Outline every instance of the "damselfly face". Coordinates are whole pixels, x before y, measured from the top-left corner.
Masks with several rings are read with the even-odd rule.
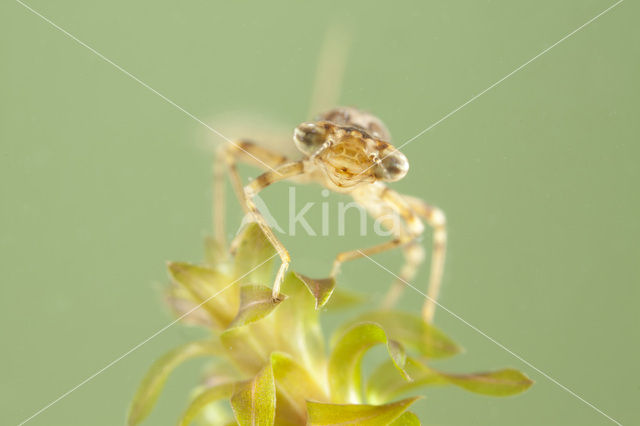
[[[351,108],[338,108],[321,115],[319,121],[302,123],[294,131],[294,141],[299,149],[322,169],[329,180],[339,187],[349,187],[366,182],[370,183],[379,180],[388,182],[397,181],[405,176],[409,167],[407,157],[384,140],[390,136],[384,124],[374,116]]]

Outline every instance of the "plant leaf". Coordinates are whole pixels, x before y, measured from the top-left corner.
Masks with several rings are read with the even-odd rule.
[[[235,382],[228,382],[226,383],[222,383],[212,387],[207,388],[198,394],[191,402],[179,420],[179,426],[186,426],[190,425],[207,405],[218,400],[231,398],[235,386]]]
[[[405,412],[390,424],[390,426],[420,426],[421,424],[419,418],[414,413],[410,412]]]
[[[461,349],[449,338],[440,331],[431,325],[425,322],[419,315],[398,311],[371,311],[360,316],[355,320],[346,325],[364,321],[370,321],[380,324],[391,338],[398,341],[407,347],[411,347],[427,358],[440,358],[449,357],[459,353]]]
[[[202,308],[205,309],[220,328],[226,327],[232,320],[238,308],[239,300],[238,291],[225,287],[232,283],[232,280],[227,276],[214,269],[181,262],[171,262],[169,265],[169,271],[172,279],[176,282],[181,285],[190,293],[197,305],[202,303]]]
[[[195,341],[174,349],[155,361],[143,379],[134,397],[129,411],[127,423],[131,426],[138,424],[147,417],[154,405],[170,373],[179,365],[189,359],[206,355],[215,355],[220,353],[219,343],[212,341]]]
[[[220,327],[220,324],[213,319],[207,310],[200,306],[199,304],[188,290],[179,284],[172,282],[167,288],[165,294],[165,300],[174,316],[181,317],[181,323],[185,324],[202,326],[207,328]]]
[[[367,350],[378,344],[386,344],[389,354],[394,365],[402,376],[408,377],[404,369],[406,355],[403,348],[399,343],[388,339],[384,329],[376,323],[365,322],[353,326],[344,333],[337,342],[329,360],[328,369],[328,376],[332,400],[341,403],[361,403],[361,360]]]
[[[515,369],[509,368],[495,371],[470,374],[461,374],[439,373],[453,384],[472,392],[492,396],[508,396],[520,393],[528,389],[534,383],[525,374]]]
[[[257,223],[253,222],[248,224],[239,236],[234,241],[235,250],[234,265],[235,277],[241,277],[249,271],[253,271],[241,279],[240,278],[239,283],[247,283],[270,284],[271,280],[275,250]]]
[[[242,326],[259,320],[270,314],[286,297],[283,293],[279,296],[282,298],[276,300],[272,296],[272,290],[268,287],[261,285],[246,284],[241,286],[240,291],[240,306],[236,316],[228,327],[233,328]]]
[[[306,424],[306,400],[314,400],[319,401],[326,400],[327,396],[312,375],[289,355],[281,352],[275,352],[271,354],[271,361],[276,387],[277,396],[276,413],[276,424],[283,424],[290,421],[294,424]]]
[[[429,385],[454,385],[475,393],[491,396],[506,396],[518,394],[529,388],[533,382],[520,371],[513,369],[506,369],[470,374],[456,374],[440,372],[427,366],[412,358],[408,358],[405,366],[406,370],[411,377],[413,381],[405,381],[398,377],[395,367],[391,362],[383,363],[372,375],[366,389],[367,401],[374,403],[382,403],[398,397],[412,390]]]
[[[294,274],[305,284],[315,299],[315,309],[320,309],[325,305],[333,293],[335,286],[335,279],[331,278],[321,279],[313,279],[298,273]]]
[[[384,405],[344,404],[329,404],[307,401],[308,425],[343,425],[354,424],[366,426],[386,426],[393,423],[418,398],[414,397]]]
[[[237,420],[240,426],[266,426],[274,424],[276,399],[275,386],[273,372],[270,364],[264,368],[250,381],[237,385],[236,390],[231,399],[231,405]]]

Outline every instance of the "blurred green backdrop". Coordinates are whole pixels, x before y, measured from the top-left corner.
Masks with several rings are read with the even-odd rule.
[[[450,222],[450,248],[441,303],[622,423],[639,424],[639,348],[638,313],[640,206],[638,193],[640,36],[637,3],[628,0],[405,147],[413,170],[394,187],[443,207]],[[215,139],[204,127],[12,0],[0,5],[2,67],[0,71],[0,237],[1,281],[0,423],[17,424],[173,320],[161,302],[166,260],[201,260],[201,240],[210,230],[210,141]],[[334,22],[349,28],[353,39],[340,103],[371,110],[385,119],[397,143],[402,143],[614,3],[606,0],[536,1],[323,2],[314,6],[301,2],[99,2],[31,0],[32,7],[212,126],[214,117],[229,111],[255,111],[293,127],[306,117],[319,51],[326,31]],[[443,367],[468,370],[515,366],[538,382],[529,392],[515,398],[491,399],[452,389],[435,389],[414,406],[426,425],[606,425],[610,421],[447,313],[439,311],[435,322],[468,350]],[[152,359],[198,332],[175,325],[33,419],[29,425],[122,425],[130,399]],[[374,242],[352,230],[347,237],[282,237],[293,253],[294,268],[311,275],[325,275],[336,252]],[[173,425],[202,366],[194,361],[171,378],[148,424]],[[364,259],[344,267],[340,285],[369,292],[376,301],[392,278]],[[264,197],[276,217],[286,217],[285,186],[268,190]],[[298,188],[299,203],[320,199],[319,188]],[[378,256],[379,262],[396,269],[401,259],[398,253]],[[402,300],[407,309],[420,309],[415,292]],[[241,213],[229,194],[232,218]],[[426,284],[427,269],[423,268],[416,282]],[[319,225],[318,211],[309,220]]]

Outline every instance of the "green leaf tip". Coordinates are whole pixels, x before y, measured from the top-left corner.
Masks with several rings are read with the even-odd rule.
[[[508,368],[496,371],[466,374],[439,373],[453,384],[469,391],[480,394],[491,396],[509,396],[518,394],[526,390],[533,385],[533,381],[520,371],[515,369]]]
[[[341,425],[355,424],[365,426],[410,425],[416,423],[394,423],[400,418],[410,405],[414,403],[420,397],[414,397],[382,405],[348,404],[331,404],[307,401],[308,420],[308,424],[316,426]]]
[[[281,294],[279,299],[272,298],[272,290],[268,287],[261,285],[246,284],[241,286],[240,291],[240,306],[237,314],[229,326],[229,329],[238,327],[255,322],[267,316],[273,312],[280,303],[286,299],[286,295]]]
[[[474,393],[497,397],[515,395],[528,389],[534,383],[523,373],[514,369],[505,369],[493,371],[467,374],[449,373],[436,370],[413,358],[407,358],[405,369],[413,380],[408,382],[398,377],[395,366],[390,362],[383,363],[372,375],[366,387],[367,400],[373,403],[381,403],[391,400],[409,392],[428,386],[434,386],[453,385]]]
[[[318,309],[322,308],[329,300],[335,288],[336,283],[334,278],[314,279],[298,273],[294,275],[304,283],[315,299],[315,308]]]

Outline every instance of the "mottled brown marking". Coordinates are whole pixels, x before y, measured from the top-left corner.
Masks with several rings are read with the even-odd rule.
[[[248,140],[241,140],[236,144],[238,149],[246,150],[249,149],[253,148],[255,145],[254,143]]]
[[[271,182],[271,178],[270,174],[263,174],[259,176],[256,179],[257,184],[261,187],[265,187],[269,185]]]
[[[381,151],[386,149],[389,148],[390,144],[383,141],[376,141],[376,148]]]

